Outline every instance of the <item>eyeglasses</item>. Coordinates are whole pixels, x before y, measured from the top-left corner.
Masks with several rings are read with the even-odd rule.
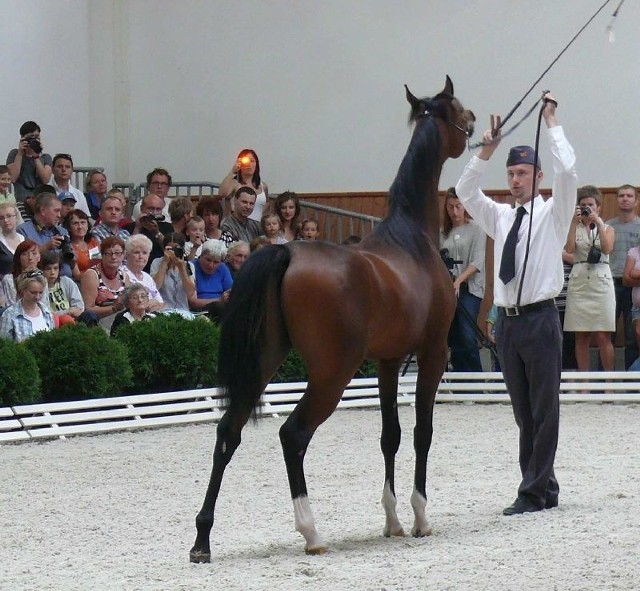
[[[15,218],[18,216],[15,214],[8,214],[4,216],[0,216],[0,221],[7,221],[13,218]]]
[[[122,256],[124,253],[124,251],[105,251],[103,254],[103,256],[107,256],[116,257]]]
[[[145,301],[149,300],[149,295],[145,294],[139,294],[135,295],[129,297],[130,300],[141,301]]]

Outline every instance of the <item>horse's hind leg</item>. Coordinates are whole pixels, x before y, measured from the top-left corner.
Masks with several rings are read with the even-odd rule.
[[[295,528],[305,539],[305,552],[309,554],[322,554],[326,552],[327,547],[317,532],[308,497],[303,463],[307,448],[316,430],[334,411],[346,386],[357,367],[357,363],[352,370],[346,372],[347,377],[342,380],[334,375],[330,378],[319,380],[310,376],[307,388],[298,405],[279,430],[294,509]]]
[[[414,524],[411,532],[414,537],[430,536],[432,532],[426,517],[426,507],[427,503],[426,484],[427,461],[433,434],[433,411],[436,393],[446,362],[446,347],[441,351],[431,350],[428,356],[422,354],[418,359],[418,370],[415,401],[416,421],[414,432],[415,465],[414,488],[411,497],[411,503],[414,513]]]
[[[202,507],[196,518],[197,535],[194,545],[190,551],[190,561],[196,563],[209,563],[211,557],[209,536],[214,522],[215,506],[225,469],[241,441],[241,431],[250,416],[239,417],[227,410],[220,421],[217,428],[217,437],[213,457],[213,465],[209,483]]]
[[[398,374],[401,362],[397,360],[390,361],[379,361],[378,366],[379,397],[381,406],[382,426],[380,444],[384,459],[385,467],[385,475],[383,492],[381,502],[385,512],[385,525],[383,531],[384,537],[397,536],[404,536],[404,530],[398,518],[396,510],[397,502],[395,492],[395,458],[401,441],[401,431],[398,416],[397,404]]]

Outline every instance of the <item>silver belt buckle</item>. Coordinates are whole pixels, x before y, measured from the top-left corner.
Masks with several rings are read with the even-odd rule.
[[[505,315],[508,317],[515,317],[520,315],[520,313],[518,307],[505,307]]]

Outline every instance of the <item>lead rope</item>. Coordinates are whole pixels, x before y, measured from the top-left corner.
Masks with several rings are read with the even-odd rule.
[[[531,199],[531,207],[529,215],[529,220],[526,247],[522,273],[520,278],[516,306],[520,306],[523,284],[529,256],[532,230],[532,225],[534,205],[536,194],[536,184],[537,174],[540,169],[538,156],[542,114],[549,99],[543,99],[543,103],[539,111],[537,125],[534,152],[534,172],[532,184]],[[548,91],[544,91],[545,95]]]
[[[532,91],[535,87],[550,70],[575,41],[611,0],[606,0],[578,31],[531,86],[516,104],[502,120],[496,131],[502,128],[520,106],[524,100]],[[537,104],[537,100],[530,110],[510,129],[501,135],[505,137],[511,133],[525,120],[533,113]],[[612,38],[612,28],[616,17],[617,17],[621,7],[625,0],[621,0],[613,14],[611,21],[607,29],[610,39]],[[479,142],[469,146],[469,150],[483,146],[485,142]]]

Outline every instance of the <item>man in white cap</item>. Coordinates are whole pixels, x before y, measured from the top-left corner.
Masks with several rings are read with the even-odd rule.
[[[553,469],[558,438],[562,343],[562,331],[554,301],[563,286],[562,251],[575,210],[577,183],[574,152],[555,116],[557,103],[548,92],[544,97],[543,117],[546,123],[553,164],[553,197],[546,201],[537,193],[543,174],[533,149],[528,146],[518,146],[510,150],[507,161],[508,186],[518,208],[496,203],[480,190],[481,177],[489,159],[500,143],[500,117],[491,116],[491,127],[484,135],[484,144],[477,156],[472,157],[456,186],[457,195],[474,219],[494,241],[494,302],[498,308],[496,327],[497,350],[519,432],[519,461],[522,477],[516,500],[502,511],[505,516],[557,507],[559,488]]]

